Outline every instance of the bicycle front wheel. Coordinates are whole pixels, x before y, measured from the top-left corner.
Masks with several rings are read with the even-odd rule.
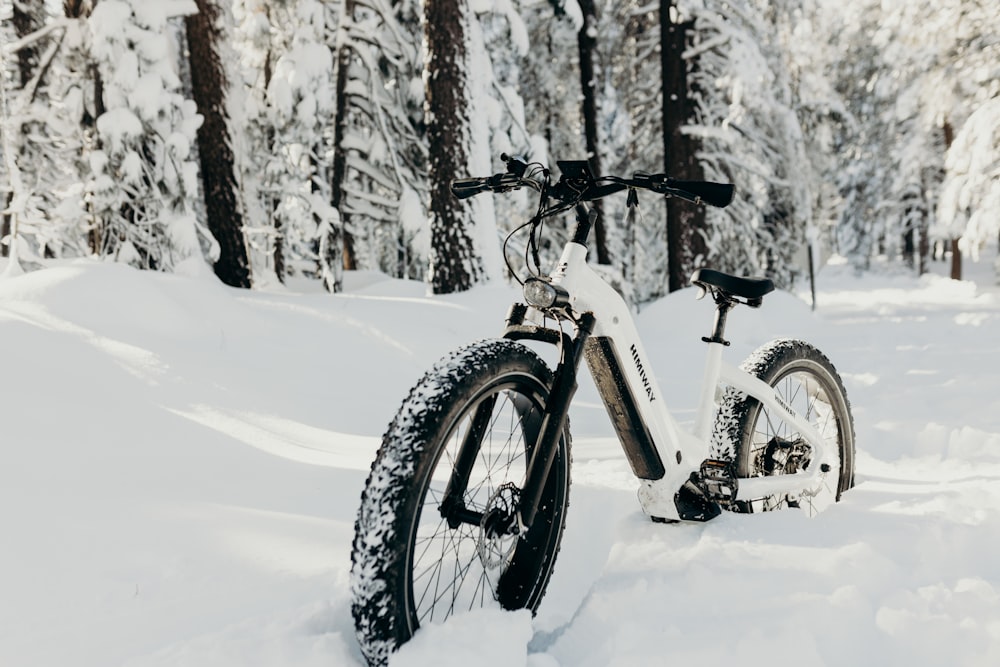
[[[415,386],[388,428],[363,493],[352,551],[352,611],[361,648],[370,664],[380,665],[424,623],[444,620],[452,615],[477,608],[536,609],[548,584],[563,531],[570,479],[569,432],[565,429],[533,524],[516,536],[495,529],[513,516],[542,419],[552,380],[551,371],[533,351],[509,340],[487,340],[465,347],[442,361]]]
[[[838,457],[819,489],[798,495],[780,494],[734,503],[730,509],[741,512],[771,511],[787,507],[798,507],[813,515],[839,500],[842,493],[853,486],[855,449],[853,420],[848,399],[840,377],[831,362],[813,346],[799,340],[776,340],[755,351],[743,365],[744,369],[770,385],[783,402],[809,421]],[[734,460],[737,477],[750,477],[796,473],[809,465],[811,450],[795,427],[784,419],[784,413],[772,411],[755,399],[729,387],[724,394],[719,410],[714,439],[717,458]]]

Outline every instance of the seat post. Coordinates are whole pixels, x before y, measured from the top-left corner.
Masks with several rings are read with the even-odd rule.
[[[714,300],[717,306],[714,318],[712,332],[710,337],[702,337],[703,342],[710,343],[717,343],[725,346],[729,346],[730,342],[725,340],[724,336],[728,313],[739,303],[728,294],[718,289],[712,289],[711,292]]]
[[[700,441],[707,441],[710,436],[716,409],[715,398],[720,378],[723,349],[731,343],[724,339],[725,327],[728,313],[739,303],[728,294],[713,286],[707,286],[707,291],[711,293],[717,307],[715,313],[711,337],[702,337],[703,342],[709,343],[706,355],[704,374],[700,394],[693,433]]]

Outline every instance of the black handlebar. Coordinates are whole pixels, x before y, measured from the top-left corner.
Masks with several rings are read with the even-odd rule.
[[[528,166],[524,160],[506,155],[501,156],[507,166],[507,171],[488,177],[455,179],[450,186],[455,198],[464,199],[489,191],[496,192],[506,192],[526,186],[541,192],[564,203],[571,203],[597,200],[629,188],[644,189],[671,197],[675,197],[720,208],[724,208],[731,203],[734,195],[734,185],[703,181],[682,181],[671,178],[664,174],[651,174],[637,172],[629,179],[611,176],[595,178],[590,174],[585,162],[559,162],[564,174],[559,181],[546,188],[544,183],[524,175]]]
[[[705,203],[718,208],[724,208],[732,202],[735,190],[734,185],[707,181],[684,181],[671,178],[663,174],[657,174],[651,175],[637,172],[632,179],[633,187],[641,187],[670,196],[677,197],[697,203]]]
[[[530,186],[537,190],[540,189],[540,184],[533,180],[523,178],[510,174],[497,174],[490,177],[456,179],[451,182],[451,192],[457,199],[464,199],[488,191],[499,193],[505,192],[525,186]]]
[[[487,182],[487,178],[465,178],[453,180],[451,184],[451,191],[454,196],[459,199],[465,199],[487,191],[491,189]]]

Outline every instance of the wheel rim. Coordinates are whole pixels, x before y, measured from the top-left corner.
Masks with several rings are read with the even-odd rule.
[[[806,361],[782,373],[772,383],[772,388],[785,403],[806,419],[828,444],[832,458],[829,472],[822,474],[823,480],[817,489],[799,495],[779,494],[748,501],[748,509],[754,512],[771,511],[788,507],[800,507],[811,517],[838,500],[842,467],[844,422],[843,411],[835,385],[822,373],[822,369]],[[809,463],[809,450],[793,425],[785,421],[782,414],[774,412],[759,404],[747,449],[746,476],[780,475],[799,471]]]
[[[439,511],[459,447],[469,428],[477,404],[496,398],[463,499],[467,509],[495,518],[497,512],[509,511],[524,480],[530,447],[526,433],[536,432],[541,418],[542,401],[538,389],[528,386],[525,381],[507,380],[487,388],[462,411],[458,420],[449,430],[446,442],[424,483],[426,489],[415,517],[407,568],[411,633],[422,623],[442,621],[455,613],[480,608],[501,608],[496,592],[502,575],[514,557],[519,538],[512,536],[497,536],[484,525],[460,524],[453,529]]]

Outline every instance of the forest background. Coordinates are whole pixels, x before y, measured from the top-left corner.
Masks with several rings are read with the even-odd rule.
[[[0,0],[2,155],[0,166],[3,251],[11,270],[30,270],[50,258],[97,256],[165,272],[190,261],[209,262],[223,283],[246,288],[303,279],[339,292],[345,270],[362,269],[426,281],[440,294],[506,275],[500,243],[537,205],[526,193],[458,202],[447,192],[451,178],[499,172],[499,153],[519,154],[543,164],[587,157],[596,173],[665,172],[675,177],[735,182],[738,196],[728,209],[707,211],[678,201],[645,198],[636,224],[624,226],[624,202],[605,202],[591,257],[633,303],[643,304],[684,286],[691,270],[703,264],[740,274],[765,274],[787,289],[835,252],[862,269],[878,258],[923,272],[934,258],[952,261],[951,276],[961,278],[961,261],[1000,236],[1000,9],[994,0],[623,0],[276,0]],[[552,260],[567,230],[550,225],[542,255]],[[515,236],[509,251],[516,269],[525,249]]]

